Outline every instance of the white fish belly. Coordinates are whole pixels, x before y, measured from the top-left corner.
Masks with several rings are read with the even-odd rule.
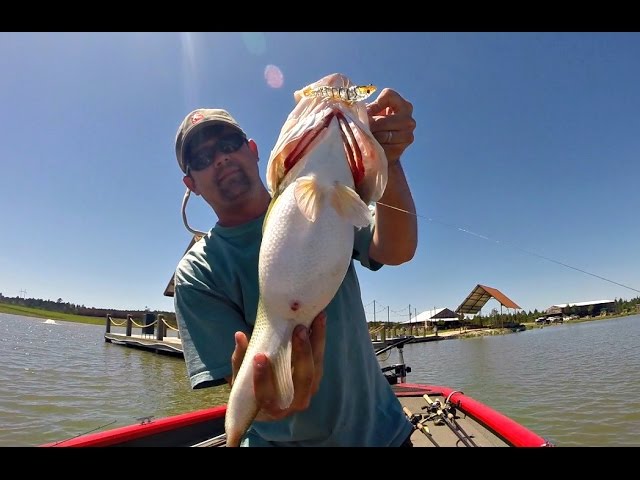
[[[259,261],[259,279],[262,298],[268,315],[283,319],[290,319],[296,323],[308,324],[331,300],[337,291],[347,271],[352,253],[354,237],[354,226],[338,215],[334,208],[327,202],[314,222],[308,221],[299,210],[294,197],[294,185],[290,185],[281,195],[269,215],[270,219],[264,232]]]

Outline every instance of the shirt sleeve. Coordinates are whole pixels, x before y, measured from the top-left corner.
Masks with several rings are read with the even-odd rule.
[[[373,271],[379,270],[384,265],[372,259],[369,257],[369,251],[375,228],[375,223],[371,223],[368,227],[365,227],[355,230],[354,248],[352,258],[359,261],[363,267]]]
[[[191,385],[194,389],[221,385],[226,383],[225,377],[232,375],[231,357],[235,347],[234,334],[239,330],[250,336],[250,328],[244,320],[242,312],[226,297],[214,289],[201,287],[196,283],[182,282],[178,283],[176,275],[176,284],[174,298],[176,317],[180,332],[184,356]]]

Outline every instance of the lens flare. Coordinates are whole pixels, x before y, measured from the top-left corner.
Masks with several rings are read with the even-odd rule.
[[[246,48],[251,53],[258,56],[264,54],[266,50],[266,42],[265,35],[261,32],[242,32],[242,38]]]
[[[265,79],[268,85],[273,88],[280,88],[283,86],[284,80],[283,74],[280,69],[276,66],[270,64],[265,67],[264,74]]]

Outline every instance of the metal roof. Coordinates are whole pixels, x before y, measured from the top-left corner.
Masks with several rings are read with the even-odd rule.
[[[518,305],[497,289],[478,284],[456,310],[456,313],[469,314],[478,314],[482,308],[491,298],[495,298],[502,306],[515,309],[522,309]]]
[[[574,306],[578,307],[582,306],[595,305],[611,303],[612,303],[616,302],[613,300],[600,300],[596,301],[576,302],[572,303],[558,304],[552,305],[552,307],[566,308],[567,307]]]
[[[433,321],[434,322],[439,320],[448,321],[458,320],[458,317],[455,312],[447,308],[435,308],[437,309],[426,310],[409,320],[404,321],[398,323],[404,324],[429,322]]]
[[[432,316],[431,317],[432,320],[458,320],[458,315],[454,312],[451,310],[447,308],[443,308],[439,312]]]

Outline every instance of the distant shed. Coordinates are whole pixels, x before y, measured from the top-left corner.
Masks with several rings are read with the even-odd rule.
[[[405,324],[414,323],[426,323],[435,323],[439,321],[443,321],[447,322],[452,321],[457,321],[458,317],[455,312],[448,308],[435,308],[437,309],[426,310],[409,320],[404,321],[399,323]]]
[[[522,308],[500,291],[494,288],[478,284],[460,305],[456,310],[456,314],[478,314],[486,303],[492,298],[496,299],[501,305],[509,309],[514,309],[519,310]]]
[[[576,314],[580,316],[596,316],[607,313],[612,313],[615,309],[615,301],[609,300],[600,300],[596,301],[591,301],[568,303],[553,305],[545,310],[545,313],[549,315],[567,315]]]

